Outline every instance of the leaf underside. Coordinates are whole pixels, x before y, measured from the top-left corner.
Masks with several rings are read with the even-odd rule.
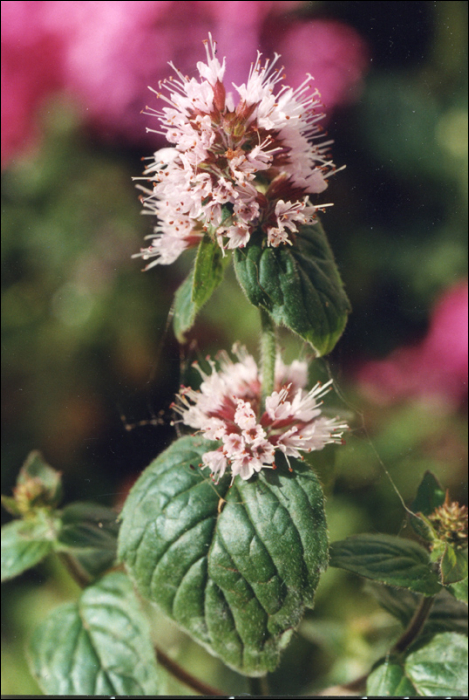
[[[288,643],[293,629],[300,623],[305,606],[312,607],[319,576],[327,562],[327,540],[322,490],[316,477],[306,466],[293,460],[294,474],[280,467],[276,472],[262,472],[248,483],[238,477],[229,489],[230,477],[225,477],[216,487],[198,468],[202,454],[215,446],[197,437],[186,437],[178,440],[146,469],[132,490],[124,507],[119,542],[119,552],[142,595],[157,604],[163,611],[196,640],[234,669],[251,676],[261,675],[277,666],[281,649]]]

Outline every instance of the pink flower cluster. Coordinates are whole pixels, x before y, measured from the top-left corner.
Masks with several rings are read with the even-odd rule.
[[[260,53],[252,66],[246,83],[235,87],[240,99],[236,106],[232,94],[227,94],[223,81],[226,66],[216,58],[216,44],[210,36],[206,46],[207,61],[197,63],[200,80],[186,77],[170,63],[178,77],[160,84],[169,92],[169,98],[158,91],[157,96],[169,105],[160,111],[148,108],[159,120],[167,139],[175,148],[157,151],[143,178],[154,182],[152,191],[142,186],[145,210],[159,218],[152,244],[139,254],[145,259],[155,258],[149,266],[172,263],[184,249],[196,244],[206,233],[215,239],[223,250],[244,247],[258,227],[265,235],[268,247],[293,243],[301,225],[315,223],[317,207],[312,205],[307,195],[320,193],[327,188],[327,177],[336,170],[327,153],[328,141],[316,142],[321,133],[318,122],[324,115],[316,109],[320,106],[318,92],[310,87],[311,75],[295,90],[284,85],[274,95],[274,89],[283,78],[282,68],[275,68],[280,55],[262,65]]]
[[[230,80],[241,81],[249,66],[249,58],[259,46],[280,46],[293,85],[299,85],[306,71],[313,71],[324,102],[329,108],[354,98],[368,60],[365,44],[352,28],[335,21],[293,16],[293,11],[305,4],[302,0],[237,2],[233,0],[187,2],[143,0],[122,0],[118,2],[75,0],[2,0],[2,166],[7,165],[18,152],[28,147],[38,132],[37,111],[52,92],[65,91],[83,106],[83,117],[103,138],[118,143],[155,144],[154,136],[146,140],[141,127],[142,119],[139,113],[145,103],[148,85],[154,84],[166,74],[168,60],[172,57],[183,71],[190,70],[198,54],[201,39],[211,30],[217,37],[224,52],[230,55]]]
[[[238,474],[244,481],[263,468],[277,468],[274,461],[276,452],[281,452],[289,463],[289,457],[301,458],[302,453],[323,449],[326,444],[342,442],[342,434],[349,426],[336,418],[327,418],[321,415],[321,398],[331,389],[330,382],[322,385],[318,382],[309,393],[304,390],[307,380],[307,363],[295,360],[289,367],[277,357],[275,377],[275,391],[265,399],[265,407],[262,409],[261,384],[258,368],[254,359],[243,347],[235,346],[233,350],[239,360],[233,363],[227,353],[219,353],[220,371],[216,370],[214,362],[209,360],[212,370],[208,376],[195,364],[203,379],[200,390],[182,387],[173,408],[181,414],[182,422],[201,431],[204,437],[221,443],[220,447],[203,455],[203,466],[211,470],[213,478],[218,481],[230,466],[233,480]]]
[[[365,392],[377,403],[387,404],[411,397],[439,398],[451,405],[458,404],[467,397],[468,383],[468,285],[466,280],[455,285],[444,293],[433,310],[429,331],[423,341],[412,347],[397,348],[387,359],[367,363],[358,371],[358,380]]]

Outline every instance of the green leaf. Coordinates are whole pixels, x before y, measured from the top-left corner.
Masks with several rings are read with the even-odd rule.
[[[417,691],[410,681],[406,677],[403,665],[394,659],[390,658],[385,660],[376,667],[372,671],[368,677],[366,689],[367,695],[378,697],[396,697],[413,696],[417,695]]]
[[[424,516],[428,516],[433,513],[435,509],[443,504],[445,499],[445,492],[437,479],[432,472],[426,471],[418,488],[416,497],[411,507],[412,513],[419,513]],[[422,518],[415,516],[411,518],[412,527],[424,539],[431,541],[436,538],[436,534],[432,524],[428,521],[426,517]]]
[[[46,695],[158,695],[158,674],[148,622],[140,609],[129,578],[124,573],[112,573],[103,578],[96,584],[85,589],[77,603],[69,603],[59,606],[34,631],[28,651],[30,670]]]
[[[457,600],[461,601],[467,605],[468,605],[468,579],[467,577],[462,581],[448,586],[448,589],[451,593]]]
[[[230,255],[223,256],[223,252],[219,245],[208,236],[205,236],[199,245],[195,262],[192,292],[192,301],[198,311],[209,299],[213,292],[223,279],[226,266],[230,259]]]
[[[4,508],[11,514],[16,517],[20,517],[24,514],[24,510],[14,497],[9,497],[2,494],[1,497],[1,502]]]
[[[420,512],[427,516],[433,513],[435,509],[443,504],[445,500],[445,491],[434,474],[430,471],[426,471],[418,488],[417,491],[416,497],[411,507],[413,512]]]
[[[441,575],[441,580],[444,585],[454,584],[462,581],[468,577],[468,557],[467,550],[464,551],[456,548],[448,544],[442,559],[440,567]]]
[[[319,576],[327,562],[327,540],[322,490],[316,476],[302,463],[292,460],[293,474],[278,460],[279,467],[276,472],[264,471],[248,482],[236,478],[231,489],[229,475],[216,486],[198,468],[203,453],[217,446],[198,437],[185,437],[178,440],[146,469],[132,489],[123,510],[119,544],[119,554],[143,596],[153,601],[184,630],[228,665],[246,675],[261,675],[277,667],[280,652],[301,620],[305,606],[312,607]]]
[[[176,337],[179,343],[185,343],[185,334],[194,324],[197,313],[197,306],[192,300],[192,292],[194,276],[194,270],[192,270],[184,281],[177,290],[175,294],[173,324]]]
[[[1,580],[3,581],[14,577],[39,563],[43,558],[53,550],[57,527],[51,519],[42,515],[35,519],[14,521],[2,527],[1,532]]]
[[[253,305],[266,309],[278,325],[284,325],[311,344],[319,357],[331,351],[344,330],[350,308],[333,256],[320,222],[313,226],[303,227],[292,246],[282,245],[277,248],[263,247],[261,240],[252,239],[245,249],[236,248],[234,257],[236,273],[240,284]]]
[[[40,452],[35,450],[30,453],[21,469],[17,480],[17,484],[27,483],[30,478],[39,479],[52,497],[56,497],[58,491],[60,491],[61,483],[61,473],[49,466],[44,460]]]
[[[76,502],[66,507],[62,512],[62,525],[58,539],[58,548],[66,551],[76,559],[88,577],[92,579],[100,575],[114,564],[116,558],[118,529],[117,514],[111,509],[92,503],[84,503]]]
[[[207,236],[203,239],[199,245],[194,267],[186,279],[177,290],[175,296],[173,325],[177,340],[181,343],[186,342],[185,335],[192,327],[198,312],[209,299],[223,278],[226,267],[230,259],[227,254],[224,258],[220,247]]]
[[[446,696],[467,697],[468,673],[468,638],[455,633],[436,634],[430,641],[408,655],[405,661],[405,668],[406,674],[417,690],[418,694],[422,696]]]
[[[468,641],[466,637],[453,633],[436,634],[430,641],[426,641],[417,650],[410,653],[405,658],[399,657],[389,657],[385,659],[374,668],[367,681],[367,694],[380,697],[425,696],[436,696],[467,697],[467,684],[468,680],[467,663]]]
[[[386,535],[375,535],[370,534],[351,537],[343,541],[332,543],[330,551],[330,565],[350,571],[359,575],[391,585],[409,589],[425,595],[435,595],[441,588],[437,575],[432,571],[429,555],[421,546],[414,542],[397,537]]]
[[[436,597],[423,629],[422,635],[429,635],[439,632],[455,632],[467,635],[468,629],[467,607],[452,596],[446,589],[442,589]],[[403,627],[407,627],[415,612],[421,600],[421,596],[408,590],[394,588],[381,584],[367,582],[366,590],[370,591],[384,609],[399,620]]]

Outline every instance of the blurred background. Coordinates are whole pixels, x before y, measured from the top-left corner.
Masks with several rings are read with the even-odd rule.
[[[331,400],[353,426],[345,447],[325,450],[317,464],[326,486],[331,541],[364,531],[398,534],[405,525],[404,510],[386,474],[387,469],[404,500],[409,503],[425,470],[431,469],[459,503],[467,502],[467,108],[467,2],[139,2],[2,1],[2,361],[3,395],[2,493],[10,495],[20,466],[31,449],[40,449],[49,464],[63,472],[65,501],[91,500],[120,509],[128,489],[144,467],[174,439],[169,406],[191,361],[240,341],[257,353],[258,316],[237,286],[232,270],[200,315],[185,347],[177,344],[168,321],[172,297],[191,265],[190,251],[170,267],[160,266],[142,275],[142,261],[130,259],[151,231],[151,220],[143,216],[131,178],[142,171],[141,159],[165,144],[144,130],[158,125],[140,111],[157,100],[147,88],[170,74],[169,60],[190,76],[204,57],[202,41],[210,30],[227,62],[227,82],[243,83],[258,49],[266,56],[281,52],[288,83],[296,87],[310,71],[323,97],[335,164],[348,167],[331,180],[326,201],[335,203],[322,218],[353,307],[346,332],[330,357],[315,363],[314,373],[334,376],[340,394]],[[361,676],[384,651],[397,631],[396,623],[365,592],[358,578],[330,569],[320,583],[315,611],[309,611],[270,681],[272,692],[305,695]],[[77,595],[76,585],[52,558],[2,588],[2,694],[39,693],[26,667],[23,648],[34,626],[56,605]],[[166,651],[199,677],[229,693],[246,692],[246,683],[153,611],[155,640],[166,639]],[[281,340],[288,361],[305,352],[300,343],[282,332]],[[167,676],[168,694],[192,692]]]

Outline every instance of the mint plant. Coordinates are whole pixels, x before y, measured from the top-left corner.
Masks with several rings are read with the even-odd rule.
[[[199,387],[182,386],[171,407],[181,435],[146,468],[129,493],[121,514],[94,503],[73,503],[61,509],[61,475],[44,462],[39,453],[31,453],[20,473],[12,497],[3,497],[4,507],[17,518],[2,529],[2,580],[13,578],[55,553],[84,590],[78,600],[58,606],[36,629],[27,650],[31,671],[46,694],[163,694],[159,663],[199,693],[222,696],[230,690],[211,688],[170,660],[160,640],[155,646],[143,601],[149,601],[215,657],[250,680],[251,693],[262,692],[261,680],[274,670],[308,608],[313,608],[317,585],[328,564],[370,580],[369,591],[404,627],[402,634],[365,677],[358,678],[343,688],[380,696],[467,694],[467,640],[463,623],[467,604],[467,509],[452,501],[433,474],[426,472],[408,514],[416,538],[367,533],[329,544],[323,488],[315,470],[315,454],[329,444],[340,445],[349,428],[345,418],[332,414],[326,403],[333,381],[308,387],[308,364],[300,359],[286,365],[277,344],[276,327],[283,326],[298,335],[318,358],[332,350],[343,331],[351,308],[317,213],[329,205],[311,202],[327,188],[327,180],[336,170],[320,130],[319,96],[310,87],[311,76],[296,90],[283,85],[277,57],[263,64],[259,54],[244,85],[236,86],[238,104],[223,83],[225,64],[216,58],[216,44],[209,35],[205,62],[198,63],[199,79],[187,78],[173,66],[177,77],[161,85],[157,95],[166,104],[160,111],[149,108],[172,147],[157,151],[143,174],[143,206],[158,221],[150,245],[138,254],[152,266],[172,264],[186,249],[197,248],[192,270],[174,295],[174,333],[181,344],[232,260],[237,278],[249,302],[259,309],[260,362],[238,344],[196,367],[202,379]]]

